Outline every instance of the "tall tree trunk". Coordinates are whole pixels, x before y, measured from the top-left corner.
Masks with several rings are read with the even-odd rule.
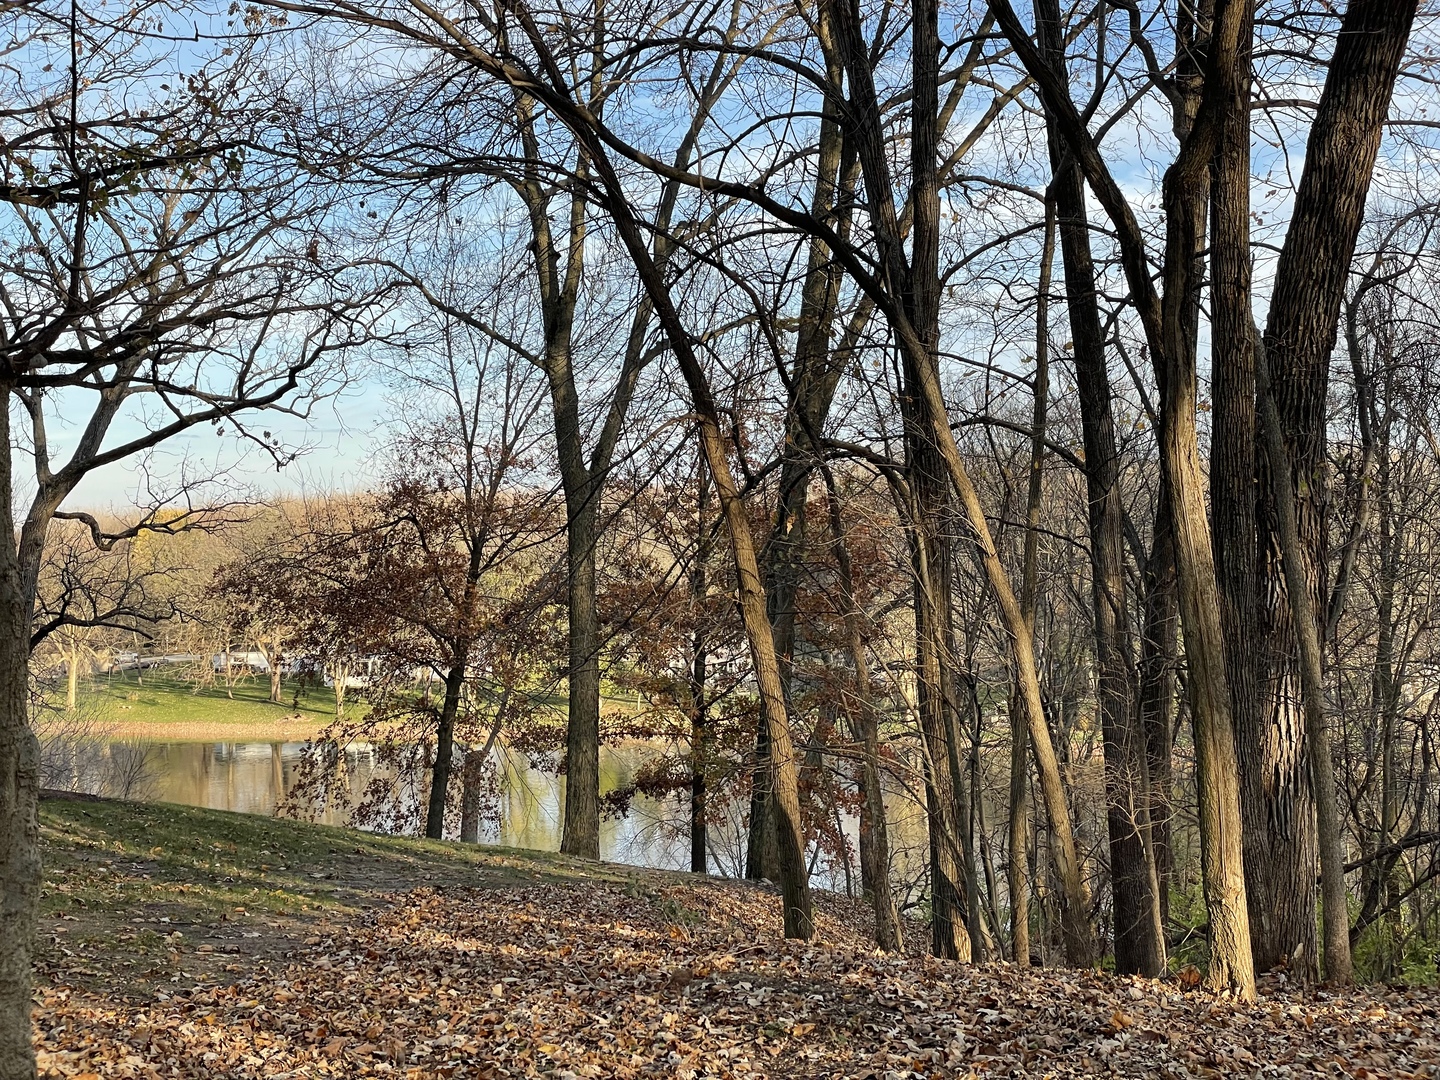
[[[1344,859],[1325,707],[1319,627],[1297,522],[1295,493],[1290,483],[1290,470],[1263,343],[1255,352],[1257,388],[1270,472],[1283,569],[1299,650],[1306,737],[1309,741],[1310,770],[1315,799],[1323,900],[1324,972],[1330,982],[1344,986],[1352,980],[1348,910],[1344,874]]]
[[[8,406],[0,411],[0,564],[0,944],[0,1072],[0,1080],[31,1080],[35,1074],[31,1019],[31,967],[41,876],[37,807],[40,783],[39,744],[29,725],[27,691],[31,607],[15,541],[8,386],[0,383],[0,395]]]
[[[948,421],[938,370],[939,303],[938,248],[939,208],[938,177],[938,10],[932,0],[917,3],[912,23],[913,127],[911,142],[913,231],[912,264],[907,266],[894,201],[895,194],[868,51],[860,31],[860,13],[854,0],[827,0],[851,88],[847,120],[855,137],[884,275],[902,295],[885,299],[885,313],[909,367],[906,376],[917,380],[911,391],[924,399],[932,436],[955,492],[1010,639],[1052,837],[1064,900],[1062,910],[1067,956],[1076,966],[1089,966],[1095,959],[1094,936],[1089,924],[1089,899],[1075,842],[1064,788],[1044,714],[1031,639],[1007,573],[994,544],[982,505],[966,470]]]
[[[1245,869],[1253,954],[1257,968],[1267,969],[1288,958],[1299,939],[1302,966],[1313,962],[1313,887],[1296,866],[1304,848],[1292,819],[1290,840],[1276,836],[1268,804],[1277,794],[1277,779],[1295,773],[1277,761],[1261,721],[1260,670],[1264,639],[1257,572],[1256,475],[1257,425],[1251,296],[1250,233],[1250,22],[1254,4],[1247,4],[1244,44],[1233,69],[1215,72],[1219,130],[1213,166],[1211,269],[1213,431],[1210,456],[1214,552],[1226,643],[1227,676],[1240,765]]]
[[[566,484],[567,517],[568,709],[566,752],[566,796],[561,851],[582,858],[599,859],[600,633],[596,592],[597,492],[588,479],[582,484]]]
[[[610,164],[589,113],[577,108],[565,89],[565,80],[528,13],[519,14],[531,45],[541,52],[550,82],[546,103],[580,140],[596,169],[604,204],[631,259],[688,387],[714,489],[726,522],[736,571],[738,603],[750,650],[761,710],[770,739],[770,772],[779,848],[785,936],[809,939],[814,929],[794,748],[761,576],[746,508],[728,461],[729,448],[720,423],[718,408],[690,336],[674,306],[657,260],[645,243],[623,184]]]
[[[690,577],[690,600],[696,623],[692,636],[692,652],[689,689],[691,714],[690,754],[691,760],[690,808],[690,867],[692,872],[702,874],[708,873],[707,800],[707,769],[710,740],[708,706],[708,656],[707,633],[703,613],[709,556],[709,483],[702,457],[698,471],[697,510],[698,532],[694,566]]]
[[[1260,460],[1262,477],[1288,466],[1301,553],[1308,610],[1322,612],[1325,601],[1326,531],[1325,434],[1328,369],[1337,334],[1339,315],[1391,95],[1415,16],[1416,0],[1353,0],[1346,9],[1309,139],[1291,221],[1279,258],[1264,339],[1282,438],[1282,461],[1267,451]],[[1327,771],[1317,760],[1321,746],[1305,746],[1307,731],[1302,654],[1304,637],[1294,623],[1295,598],[1289,597],[1277,497],[1261,497],[1259,521],[1262,664],[1261,740],[1268,753],[1256,762],[1266,778],[1262,804],[1252,808],[1253,832],[1262,832],[1273,855],[1261,889],[1276,918],[1256,947],[1260,963],[1285,961],[1296,949],[1304,950],[1307,968],[1314,965],[1314,878],[1317,800],[1330,802],[1334,792],[1315,792],[1310,777]],[[1327,943],[1343,966],[1338,927],[1327,926]],[[1279,492],[1284,485],[1261,483],[1262,493]],[[1339,904],[1343,883],[1332,883]]]
[[[1167,173],[1167,273],[1173,276],[1166,289],[1162,332],[1168,363],[1162,381],[1161,457],[1169,492],[1179,603],[1188,669],[1187,685],[1195,743],[1202,860],[1210,922],[1211,963],[1208,978],[1212,988],[1233,989],[1246,1000],[1254,997],[1254,975],[1244,877],[1238,773],[1217,588],[1195,419],[1198,389],[1194,351],[1193,316],[1200,278],[1195,264],[1203,245],[1207,179],[1190,160]]]
[[[1055,205],[1059,220],[1067,302],[1081,412],[1089,520],[1092,605],[1095,625],[1098,695],[1105,765],[1107,817],[1114,909],[1116,971],[1155,976],[1163,970],[1165,954],[1162,907],[1154,886],[1158,882],[1144,735],[1138,706],[1125,573],[1123,501],[1103,329],[1101,325],[1082,174],[1052,126],[1048,137]],[[1036,7],[1042,47],[1053,69],[1064,70],[1063,38],[1058,0],[1040,0]]]
[[[1038,598],[1038,538],[1043,496],[1043,476],[1049,388],[1049,315],[1056,232],[1056,205],[1052,194],[1045,200],[1045,227],[1036,299],[1035,370],[1033,378],[1032,426],[1022,563],[1021,612],[1033,636]],[[1017,965],[1028,966],[1030,961],[1027,859],[1029,844],[1028,767],[1029,741],[1021,709],[1017,704],[1021,696],[1017,680],[1011,679],[1009,721],[1011,735],[1008,887],[1011,903],[1011,934],[1012,958]]]
[[[789,695],[795,637],[799,565],[804,556],[809,479],[818,456],[813,442],[826,423],[844,364],[830,349],[839,291],[840,268],[825,241],[811,237],[803,282],[793,369],[788,379],[785,441],[776,514],[765,552],[767,599],[785,693]],[[809,213],[846,234],[850,212],[847,204],[836,221],[837,194],[843,183],[848,187],[844,140],[835,103],[826,101],[818,135],[815,182]],[[766,791],[761,784],[752,784],[750,828],[747,840],[747,877],[775,879],[776,839]],[[818,31],[830,78],[838,86],[843,75],[831,44],[827,16],[821,11]],[[763,723],[756,736],[756,780],[763,778],[769,748]]]
[[[1243,874],[1237,768],[1216,583],[1195,415],[1198,403],[1195,340],[1210,167],[1217,133],[1214,99],[1201,99],[1192,119],[1188,108],[1177,110],[1175,127],[1182,148],[1161,189],[1166,221],[1163,296],[1157,292],[1151,274],[1145,239],[1133,212],[1071,98],[1068,79],[1049,64],[1024,29],[1008,0],[989,0],[995,18],[1041,92],[1051,119],[1114,225],[1121,261],[1151,354],[1161,401],[1159,421],[1163,481],[1168,485],[1181,617],[1189,666],[1188,690],[1195,734],[1201,851],[1211,932],[1210,984],[1252,999],[1254,986]],[[1235,63],[1244,16],[1243,0],[1218,0],[1203,53],[1207,71],[1224,70]]]
[[[444,696],[436,730],[436,752],[432,768],[431,786],[427,808],[425,836],[432,839],[443,839],[446,803],[454,755],[454,730],[468,659],[468,648],[463,655],[446,673]]]
[[[1142,624],[1140,648],[1138,713],[1143,737],[1150,788],[1150,812],[1153,862],[1156,875],[1157,904],[1162,924],[1169,918],[1169,885],[1173,875],[1173,849],[1171,841],[1172,741],[1178,643],[1178,602],[1167,490],[1161,482],[1155,513],[1154,533],[1142,576]]]

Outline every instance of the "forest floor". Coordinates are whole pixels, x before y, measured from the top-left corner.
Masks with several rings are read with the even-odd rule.
[[[42,1076],[98,1078],[201,1077],[673,1077],[718,1077],[1210,1076],[1440,1076],[1440,992],[1372,987],[1342,994],[1268,987],[1258,1004],[1242,1005],[1178,983],[996,964],[963,966],[919,956],[882,956],[868,946],[868,912],[845,898],[819,896],[818,939],[809,945],[781,940],[779,897],[768,888],[506,849],[380,837],[344,829],[181,807],[56,798],[41,804],[46,870],[36,992],[36,1044]]]

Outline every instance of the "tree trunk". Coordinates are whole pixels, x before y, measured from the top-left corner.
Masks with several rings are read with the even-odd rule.
[[[737,597],[750,651],[761,711],[770,740],[769,768],[779,850],[785,936],[809,939],[814,930],[794,749],[762,581],[747,512],[728,460],[728,449],[714,398],[690,337],[673,304],[659,268],[644,241],[626,197],[625,188],[609,164],[590,118],[557,92],[551,105],[585,144],[603,184],[605,205],[631,258],[685,379],[700,431],[701,442],[730,538],[737,579]],[[526,28],[533,44],[544,45],[534,26]]]
[[[1032,429],[1028,477],[1020,604],[1023,616],[1033,636],[1038,598],[1038,533],[1043,495],[1043,475],[1049,387],[1049,304],[1055,247],[1056,205],[1052,195],[1045,201],[1045,228],[1036,299],[1035,370],[1033,381]],[[1028,766],[1029,742],[1022,711],[1017,705],[1021,695],[1018,682],[1012,679],[1010,690],[1009,726],[1011,735],[1008,888],[1011,904],[1011,941],[1013,962],[1022,967],[1030,964],[1027,858],[1029,845]]]
[[[828,469],[824,470],[829,499],[832,537],[836,552],[848,647],[854,669],[854,693],[851,708],[852,728],[861,745],[861,791],[863,799],[860,815],[859,836],[862,878],[874,912],[876,944],[885,952],[903,951],[903,933],[890,882],[890,862],[887,816],[880,776],[878,715],[870,696],[870,677],[859,608],[855,595],[854,577],[836,485]]]
[[[708,874],[707,769],[710,740],[708,706],[708,652],[706,628],[704,624],[704,603],[707,585],[707,565],[709,557],[709,484],[702,457],[698,471],[697,510],[698,531],[694,566],[690,581],[690,601],[696,622],[692,637],[692,656],[690,676],[690,699],[691,717],[690,868],[693,873]]]
[[[466,660],[462,659],[450,668],[445,678],[445,692],[436,732],[436,755],[433,763],[431,785],[427,810],[425,836],[432,839],[443,839],[446,803],[454,753],[454,730],[465,674]]]
[[[1116,971],[1157,976],[1164,969],[1164,933],[1160,902],[1151,884],[1157,881],[1144,736],[1137,701],[1125,572],[1123,503],[1104,336],[1100,320],[1082,174],[1051,124],[1048,143],[1054,178],[1055,210],[1059,218],[1067,302],[1081,412],[1089,519],[1092,605],[1095,625],[1098,700],[1105,763],[1107,818],[1114,910]],[[1058,0],[1041,0],[1036,7],[1042,47],[1053,69],[1064,69],[1063,38]]]
[[[1011,953],[1013,962],[1020,966],[1028,966],[1031,958],[1028,864],[1030,841],[1029,771],[1028,766],[1030,750],[1027,730],[1017,711],[1011,718],[1010,730],[1011,738],[1008,835],[1007,887],[1010,899],[1011,931]]]
[[[337,664],[332,666],[334,695],[334,717],[336,721],[343,721],[346,691],[349,675],[349,665]]]
[[[0,416],[0,550],[0,944],[0,1071],[0,1080],[31,1080],[35,1074],[31,1019],[31,969],[41,876],[37,809],[40,780],[39,744],[29,725],[27,691],[30,627],[29,604],[15,541],[8,386],[2,386],[0,392],[7,405]]]
[[[79,662],[80,649],[72,645],[67,658],[66,710],[73,713],[77,708],[78,692]]]
[[[824,427],[844,365],[831,352],[831,335],[840,283],[840,269],[827,244],[816,236],[808,244],[806,272],[802,284],[794,365],[787,383],[786,431],[776,514],[765,554],[768,611],[774,631],[782,681],[788,700],[795,639],[799,565],[804,557],[809,479],[818,456],[813,440]],[[750,829],[747,839],[747,877],[774,879],[777,869],[776,840],[763,778],[768,745],[763,723],[757,733],[755,781],[752,785]],[[844,179],[844,143],[834,103],[826,102],[817,141],[816,178],[809,211],[817,219],[833,223],[839,187]],[[821,12],[820,38],[830,76],[838,85],[841,75]],[[850,212],[848,207],[842,213],[841,232]]]
[[[1211,931],[1211,984],[1253,999],[1254,985],[1241,858],[1238,780],[1219,608],[1195,418],[1198,401],[1195,343],[1209,169],[1215,143],[1214,100],[1201,100],[1193,122],[1188,109],[1177,109],[1175,126],[1182,150],[1165,177],[1162,194],[1166,223],[1163,299],[1154,286],[1143,232],[1070,96],[1068,80],[1041,56],[1007,0],[990,0],[991,11],[1041,92],[1052,122],[1079,164],[1114,226],[1121,262],[1150,350],[1161,401],[1159,422],[1163,482],[1168,484],[1179,599],[1190,676],[1187,683],[1195,732],[1202,859]],[[1243,20],[1242,0],[1219,0],[1203,54],[1208,70],[1224,70],[1235,63]]]
[[[463,783],[461,812],[460,841],[466,843],[477,843],[479,839],[480,814],[483,777],[484,756],[467,747],[463,755],[462,766],[462,777]]]
[[[947,563],[950,544],[936,538],[933,531],[941,517],[933,475],[928,484],[920,474],[926,455],[922,446],[912,445],[907,452],[912,493],[910,536],[914,585],[916,704],[922,734],[930,860],[931,952],[937,957],[969,961],[973,955],[968,927],[970,903],[965,866],[964,835],[959,815],[958,783],[959,748],[954,745],[955,726],[948,722],[944,667],[949,662],[945,618],[951,577]]]
[[[1308,831],[1303,816],[1294,818],[1296,770],[1276,757],[1277,745],[1264,731],[1260,698],[1262,653],[1267,649],[1257,576],[1256,471],[1257,427],[1251,297],[1249,212],[1250,162],[1250,32],[1243,34],[1245,45],[1233,70],[1216,72],[1220,116],[1213,174],[1211,267],[1213,436],[1211,447],[1212,537],[1226,644],[1227,676],[1239,756],[1246,884],[1255,966],[1265,970],[1289,959],[1297,947],[1302,970],[1313,963],[1313,885],[1301,871]],[[1283,792],[1290,792],[1289,825],[1277,830],[1271,815]]]
[[[565,806],[561,851],[582,858],[599,859],[600,632],[596,596],[595,557],[598,494],[587,481],[572,493],[573,484],[566,484],[567,526],[569,649]]]
[[[1200,279],[1197,264],[1203,245],[1207,179],[1190,161],[1175,164],[1166,176],[1167,236],[1167,276],[1162,331],[1167,364],[1161,373],[1161,459],[1169,494],[1180,613],[1188,668],[1187,685],[1195,743],[1201,854],[1210,927],[1211,960],[1208,981],[1214,989],[1233,989],[1246,1000],[1254,997],[1254,977],[1244,876],[1238,769],[1215,572],[1195,420],[1198,388],[1195,366],[1193,322]]]
[[[481,748],[468,747],[464,752],[462,770],[463,787],[462,798],[462,817],[460,838],[462,842],[477,843],[479,835],[481,800],[484,784],[484,768],[503,728],[513,685],[505,685],[496,709],[496,714],[485,743]]]
[[[1353,0],[1346,9],[1311,132],[1292,217],[1280,255],[1264,339],[1283,443],[1281,460],[1266,451],[1261,460],[1262,479],[1280,468],[1289,468],[1303,572],[1293,580],[1304,583],[1310,610],[1321,611],[1325,602],[1326,531],[1325,436],[1328,370],[1346,285],[1391,96],[1416,12],[1416,0]],[[1271,851],[1261,901],[1278,917],[1256,947],[1259,962],[1284,962],[1296,948],[1304,950],[1307,967],[1314,967],[1315,801],[1334,797],[1314,790],[1310,777],[1327,769],[1317,761],[1321,747],[1304,745],[1307,729],[1302,656],[1303,636],[1295,625],[1276,497],[1260,502],[1262,690],[1260,739],[1268,754],[1257,762],[1266,776],[1265,801],[1251,812],[1258,833],[1262,828]],[[1335,926],[1330,926],[1326,942],[1337,955],[1343,946]],[[1280,491],[1283,480],[1261,484],[1262,492]]]
[[[1138,716],[1144,741],[1149,782],[1152,855],[1156,876],[1156,898],[1162,926],[1169,916],[1169,884],[1173,874],[1173,850],[1171,841],[1172,739],[1176,684],[1178,604],[1168,497],[1162,481],[1155,511],[1154,533],[1142,576],[1142,627],[1140,647]]]
[[[272,639],[269,660],[269,701],[277,704],[282,702],[282,641],[280,636],[277,632]]]
[[[849,119],[865,181],[871,218],[885,275],[903,289],[899,304],[878,296],[916,384],[911,391],[924,399],[932,436],[956,494],[1008,632],[1046,808],[1064,899],[1062,909],[1067,955],[1076,966],[1090,966],[1095,960],[1094,936],[1089,925],[1089,899],[1073,835],[1069,809],[1044,714],[1032,643],[1007,573],[995,547],[984,509],[970,480],[949,424],[939,380],[937,348],[939,299],[938,252],[939,204],[937,165],[938,10],[932,0],[917,4],[912,25],[912,70],[914,78],[914,128],[911,141],[913,230],[912,265],[906,265],[894,203],[895,186],[892,179],[868,51],[860,31],[858,9],[852,0],[827,0],[851,85]]]
[[[1323,900],[1324,968],[1328,981],[1342,986],[1352,982],[1348,908],[1344,875],[1344,859],[1325,707],[1319,627],[1298,527],[1295,493],[1290,483],[1290,468],[1269,374],[1265,349],[1256,332],[1257,346],[1255,353],[1257,393],[1260,404],[1285,581],[1299,650],[1306,737],[1309,741],[1310,769],[1315,802]]]

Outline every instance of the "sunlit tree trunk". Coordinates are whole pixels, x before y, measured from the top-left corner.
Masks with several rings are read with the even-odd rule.
[[[29,725],[27,694],[30,625],[28,592],[17,553],[12,505],[12,459],[8,408],[10,386],[0,383],[0,395],[8,405],[0,411],[0,537],[4,538],[0,546],[0,944],[0,1071],[0,1080],[32,1080],[35,1068],[31,1039],[31,966],[40,883],[39,831],[37,814],[40,777],[39,744]]]

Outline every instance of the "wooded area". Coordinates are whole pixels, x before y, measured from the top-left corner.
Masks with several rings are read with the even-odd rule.
[[[260,655],[277,703],[289,675],[334,685],[335,722],[310,747],[304,791],[328,799],[352,740],[382,745],[396,781],[360,795],[356,820],[399,832],[476,840],[500,743],[564,773],[563,853],[598,860],[601,821],[641,790],[688,806],[692,871],[714,873],[715,832],[735,807],[745,830],[744,877],[775,883],[786,938],[816,933],[812,880],[823,863],[870,902],[877,948],[897,952],[920,923],[935,958],[1160,975],[1195,964],[1209,988],[1248,1002],[1268,972],[1291,983],[1434,982],[1440,937],[1440,803],[1437,799],[1440,345],[1434,18],[1413,0],[1349,0],[1342,11],[1207,0],[1203,4],[802,0],[790,5],[270,0],[225,9],[150,0],[126,9],[38,0],[6,7],[0,260],[5,452],[0,463],[0,806],[0,1080],[31,1076],[31,943],[39,896],[40,739],[46,714],[75,708],[77,675],[126,650],[196,656],[195,681],[232,680],[234,655]],[[259,498],[216,464],[241,444],[285,469],[305,454],[305,428],[357,396],[383,398],[356,489]],[[632,738],[665,748],[629,790],[601,792],[601,747]],[[925,821],[917,873],[894,850],[892,816],[908,801]],[[120,476],[133,510],[85,509]],[[634,697],[634,712],[606,713],[606,696]]]

